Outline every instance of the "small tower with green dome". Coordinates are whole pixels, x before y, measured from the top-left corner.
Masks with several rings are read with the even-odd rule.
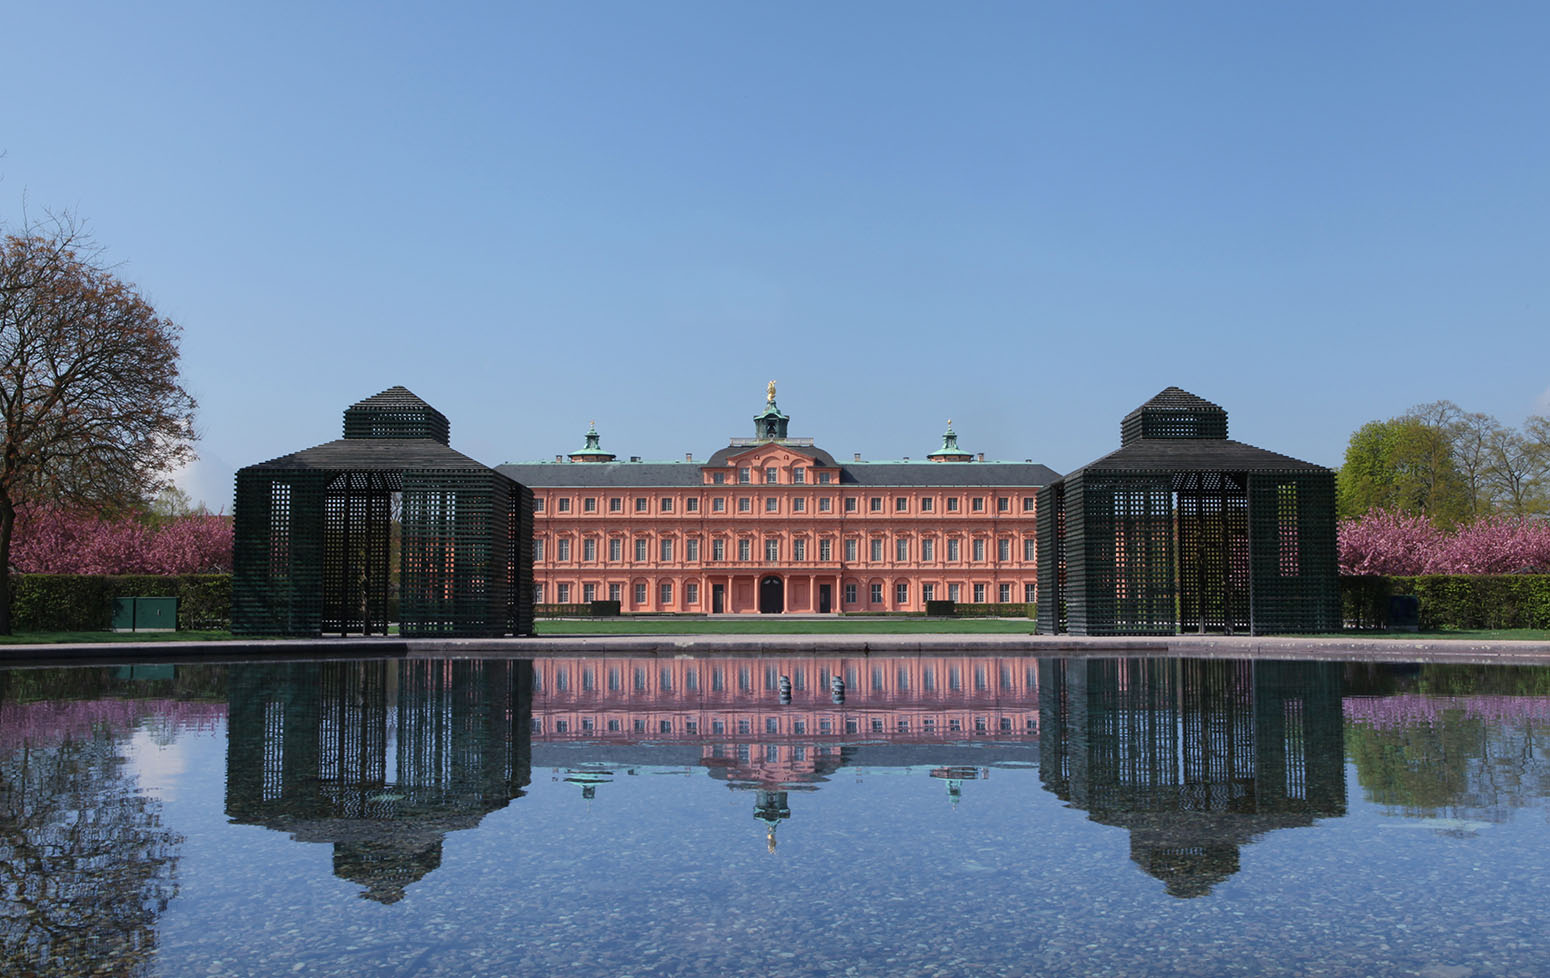
[[[568,457],[573,462],[610,462],[615,460],[616,456],[601,449],[600,444],[600,437],[596,429],[595,421],[592,421],[585,437],[585,446],[581,449],[571,452]]]
[[[972,460],[972,454],[959,448],[957,442],[957,436],[953,429],[951,418],[947,423],[947,428],[943,435],[943,445],[935,451],[927,454],[926,459],[935,462],[967,462]]]
[[[755,423],[755,439],[761,441],[785,441],[788,436],[789,417],[781,413],[776,403],[776,382],[772,379],[767,386],[766,408],[754,417]]]

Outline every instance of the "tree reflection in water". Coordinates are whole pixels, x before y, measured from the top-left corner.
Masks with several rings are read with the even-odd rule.
[[[0,974],[51,976],[95,974],[136,975],[148,973],[157,942],[157,921],[177,892],[178,848],[183,838],[161,826],[161,802],[140,792],[135,775],[127,769],[122,750],[131,728],[123,722],[124,700],[103,699],[71,703],[70,716],[76,721],[96,707],[101,721],[52,738],[32,724],[37,739],[8,739],[0,758],[0,929]],[[8,697],[10,672],[0,670],[0,717],[20,728],[21,710]]]

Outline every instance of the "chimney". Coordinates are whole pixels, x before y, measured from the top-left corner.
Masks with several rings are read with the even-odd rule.
[[[686,451],[685,456],[685,462],[693,462],[692,453],[687,453]]]
[[[629,461],[637,463],[642,461],[641,456],[631,456]]]
[[[978,461],[983,463],[985,460],[985,456],[983,452],[979,452],[977,457]]]
[[[555,462],[560,462],[563,460],[563,456],[557,453],[555,457]]]
[[[855,452],[853,459],[856,462],[861,462],[861,452]]]
[[[910,461],[910,457],[908,456],[904,456],[902,460],[906,462]]]

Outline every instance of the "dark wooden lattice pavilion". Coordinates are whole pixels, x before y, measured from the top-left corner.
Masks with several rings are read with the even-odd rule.
[[[1038,632],[1096,635],[1214,632],[1256,634],[1338,630],[1340,625],[1335,537],[1334,474],[1330,469],[1227,439],[1227,412],[1217,405],[1172,386],[1122,419],[1120,448],[1040,490],[1037,509],[1039,580]]]
[[[532,634],[532,492],[518,482],[450,448],[448,418],[403,387],[393,387],[344,411],[344,438],[241,469],[236,478],[232,631],[242,635],[387,634],[393,572],[399,572],[399,634],[481,636]],[[392,531],[394,502],[402,512],[396,569]]]

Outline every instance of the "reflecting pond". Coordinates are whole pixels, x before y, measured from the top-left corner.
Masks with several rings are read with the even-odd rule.
[[[1539,976],[1550,972],[1550,911],[1540,893],[1550,867],[1549,770],[1538,745],[1550,729],[1550,669],[1185,659],[827,656],[378,660],[0,670],[0,975],[38,975],[1224,975]]]

